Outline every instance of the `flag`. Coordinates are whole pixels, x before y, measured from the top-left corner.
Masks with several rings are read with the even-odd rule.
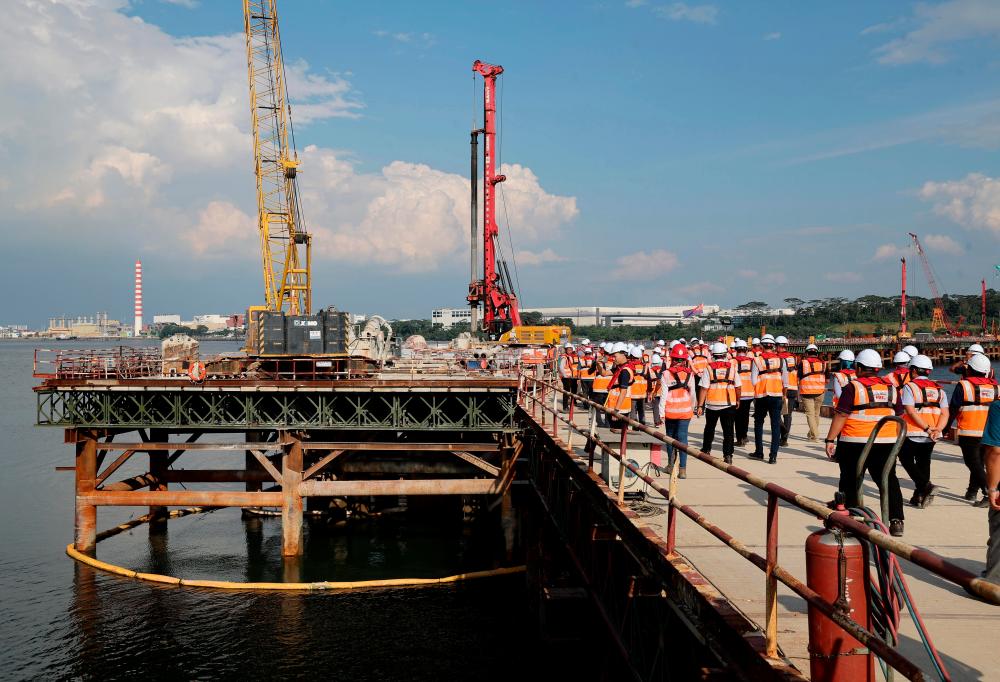
[[[690,309],[683,310],[683,317],[686,319],[700,314],[704,312],[704,304],[702,303]],[[997,267],[1000,269],[1000,266]]]

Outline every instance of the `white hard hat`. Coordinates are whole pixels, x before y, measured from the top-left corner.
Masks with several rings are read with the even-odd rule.
[[[774,340],[778,344],[786,345],[788,344],[788,340],[785,336],[781,335],[780,335]]]
[[[902,351],[906,353],[912,357],[916,357],[919,353],[918,349],[912,345],[907,345],[902,348]]]
[[[850,349],[844,349],[838,356],[838,360],[843,361],[849,361],[851,362],[855,361],[855,354]]]
[[[752,345],[760,345],[761,341],[759,338],[755,337],[753,337],[751,341]]]
[[[565,343],[564,344],[564,348],[573,348],[573,344],[567,342]]]
[[[673,348],[681,342],[676,340],[671,340],[669,343],[668,348],[671,349]]]
[[[984,348],[980,344],[976,343],[969,346],[967,350],[968,353],[976,353],[983,354],[985,353]]]
[[[989,372],[991,366],[989,358],[982,354],[977,353],[968,360],[968,366],[975,371],[982,374],[985,374]]]
[[[662,347],[666,345],[666,343],[665,341],[661,339],[662,340],[658,340],[656,344],[658,347]]]
[[[761,344],[774,344],[776,339],[770,334],[766,334],[760,340]]]
[[[812,343],[811,343],[806,346],[806,351],[811,350],[818,351],[818,348],[816,344]]]
[[[742,339],[737,339],[735,343],[737,349],[744,349],[748,348],[748,345],[746,341]]]
[[[642,357],[642,350],[640,346],[636,346],[631,349],[630,356],[637,359]]]
[[[713,356],[724,356],[727,352],[727,348],[724,343],[716,342],[711,345],[710,350]]]
[[[738,348],[737,347],[738,341],[735,339],[729,344],[729,348],[732,349]]]
[[[623,342],[617,342],[612,346],[611,353],[627,353],[627,345]]]
[[[933,369],[933,365],[931,360],[927,355],[917,354],[912,359],[909,366],[929,371]]]
[[[882,369],[883,365],[881,356],[878,352],[872,349],[865,349],[857,354],[856,362],[860,365],[872,369]]]
[[[899,351],[894,355],[893,360],[893,364],[907,364],[911,361],[911,357],[907,352]]]
[[[660,354],[658,353],[654,353],[651,358],[650,362],[655,365],[658,364],[662,364],[662,358]]]
[[[584,349],[584,353],[587,355],[593,355],[594,351],[591,347],[588,347]]]
[[[588,345],[590,344],[590,340],[586,338],[585,338],[580,341],[580,343],[583,345]]]

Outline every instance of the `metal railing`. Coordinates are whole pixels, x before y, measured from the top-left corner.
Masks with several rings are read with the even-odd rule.
[[[571,393],[543,378],[521,373],[519,397],[526,411],[530,402],[530,415],[554,438],[559,438],[560,422],[565,425],[565,445],[571,452],[574,433],[582,436],[587,440],[588,469],[593,471],[596,448],[618,461],[617,503],[624,505],[625,471],[630,471],[668,502],[667,554],[674,554],[676,547],[676,513],[680,512],[764,572],[766,580],[764,633],[766,640],[766,655],[774,659],[778,653],[777,628],[778,613],[777,584],[783,584],[867,647],[892,668],[911,680],[924,680],[921,669],[873,632],[852,619],[849,612],[824,598],[781,566],[778,561],[778,501],[823,520],[825,526],[865,540],[915,564],[993,604],[1000,605],[1000,586],[984,580],[929,550],[913,546],[870,527],[846,514],[839,514],[825,504],[765,479],[667,436],[623,414],[610,410],[586,397]],[[733,477],[767,493],[766,522],[766,553],[762,556],[709,520],[689,505],[683,504],[677,495],[678,457],[674,457],[666,489],[626,458],[629,427],[645,434]],[[596,435],[596,415],[598,411],[618,421],[622,427],[617,451]],[[586,430],[573,423],[574,406],[578,401],[589,408],[589,420]],[[557,404],[558,397],[564,394],[570,396],[567,416],[560,415]]]
[[[158,348],[120,346],[116,348],[82,349],[34,349],[33,374],[36,378],[79,379],[124,379],[159,375],[161,371],[161,354]]]

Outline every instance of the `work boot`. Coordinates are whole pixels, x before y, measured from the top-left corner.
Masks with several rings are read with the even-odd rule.
[[[971,502],[975,500],[978,495],[979,491],[975,486],[969,486],[964,496],[964,499]]]
[[[761,452],[754,452],[750,454],[749,453],[748,458],[756,460],[763,460],[765,455]]]
[[[935,497],[938,486],[929,483],[922,497],[920,505],[921,508],[925,508],[931,505]]]
[[[732,464],[733,462],[733,456],[731,455],[724,455],[724,463],[728,464]]]
[[[769,464],[776,464],[777,462],[777,455],[773,454],[769,456],[768,461]]]
[[[988,497],[984,497],[979,500],[973,503],[973,506],[979,508],[985,508],[990,506],[990,502]]]
[[[904,534],[904,524],[902,520],[896,519],[890,520],[890,535],[894,537],[902,537]]]
[[[680,467],[679,469],[678,478],[681,479],[686,479],[686,468],[684,467]]]
[[[737,439],[735,444],[737,447],[741,447],[745,446],[747,442],[746,439],[742,438],[741,439]]]
[[[787,436],[785,436],[780,439],[780,446],[787,446],[788,444],[788,440]]]
[[[924,499],[923,495],[919,492],[914,492],[909,501],[910,505],[915,507],[922,508],[924,503]]]

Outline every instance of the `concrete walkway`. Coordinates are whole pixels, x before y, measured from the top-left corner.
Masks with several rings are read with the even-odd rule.
[[[1000,608],[969,597],[964,590],[908,562],[900,560],[916,604],[953,680],[996,680],[1000,674]],[[976,574],[983,570],[988,536],[987,509],[974,507],[963,499],[969,477],[956,444],[940,442],[935,449],[931,477],[940,488],[933,504],[924,510],[906,506],[905,541],[931,550]],[[695,459],[688,458],[687,479],[679,481],[678,498],[760,554],[765,554],[766,493]],[[677,548],[739,608],[759,624],[764,622],[764,574],[683,515],[678,513]],[[824,503],[832,498],[838,484],[839,466],[827,459],[820,443],[807,442],[805,415],[796,413],[788,446],[781,449],[775,466],[745,457],[753,450],[752,421],[749,447],[736,449],[734,464]],[[808,676],[806,602],[779,583],[779,643],[788,658]],[[782,503],[779,514],[779,564],[805,582],[805,537],[822,526],[817,519]],[[928,672],[928,680],[936,677],[907,612],[901,615],[901,651]],[[643,466],[656,456],[649,436],[629,432],[628,456]],[[643,518],[644,523],[666,535],[666,513]],[[692,419],[690,443],[700,448],[704,419]],[[878,491],[869,478],[865,487],[866,505],[878,510]],[[905,502],[914,490],[901,466],[897,465]],[[598,435],[606,442],[618,444],[619,436],[601,428]],[[721,457],[721,430],[716,435],[713,455]],[[633,491],[645,488],[643,481],[625,479]],[[582,427],[586,421],[585,411],[573,420]],[[612,477],[617,478],[617,462],[612,462]],[[823,420],[821,438],[826,432],[829,420]],[[662,499],[650,490],[650,502]],[[765,425],[765,451],[770,436]],[[573,446],[581,446],[577,435]],[[659,477],[666,488],[667,477]]]

